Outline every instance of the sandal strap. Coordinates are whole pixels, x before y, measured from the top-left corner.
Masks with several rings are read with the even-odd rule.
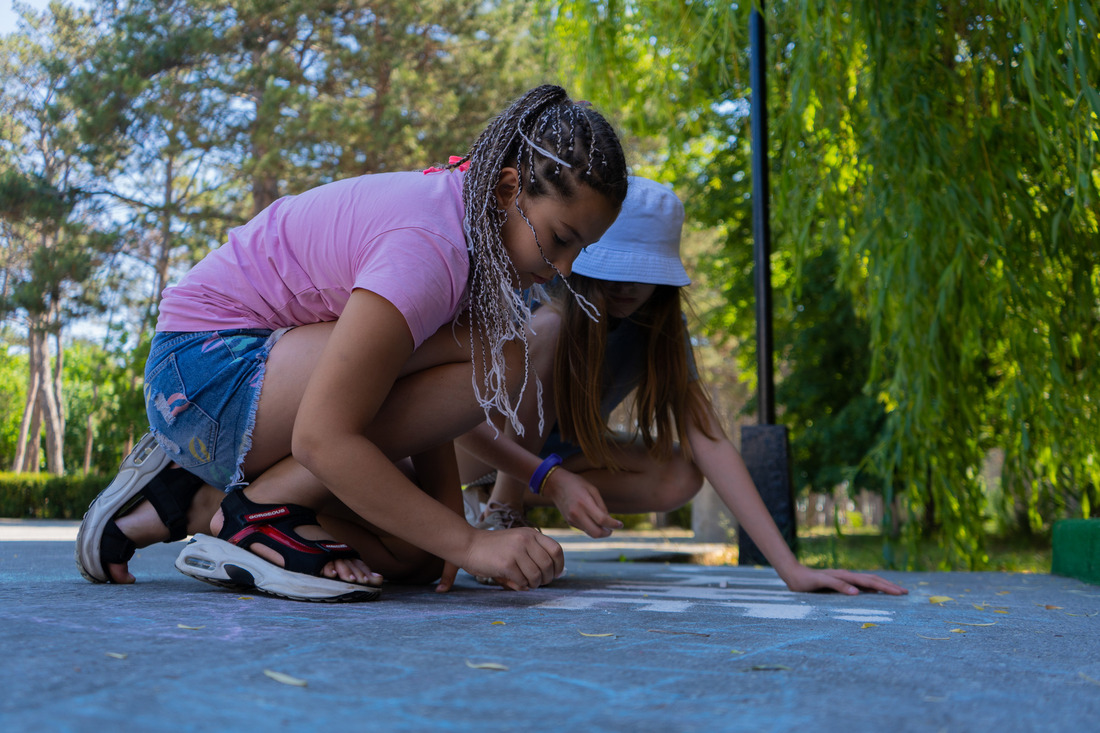
[[[246,549],[257,543],[274,550],[283,558],[285,570],[319,576],[326,564],[337,559],[359,559],[360,555],[346,544],[332,541],[305,539],[295,531],[295,527],[318,524],[315,512],[307,507],[293,504],[258,504],[247,498],[241,489],[227,494],[222,503],[224,522],[219,538]]]
[[[136,544],[121,531],[113,520],[109,520],[104,527],[100,542],[100,557],[105,571],[107,564],[117,564],[128,563],[136,551]]]
[[[150,503],[160,519],[169,528],[169,537],[165,542],[175,542],[187,536],[187,525],[188,513],[195,495],[204,483],[202,479],[181,468],[165,468],[142,489],[141,493]]]

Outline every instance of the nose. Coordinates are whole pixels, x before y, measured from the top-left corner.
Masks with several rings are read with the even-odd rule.
[[[613,281],[607,283],[606,288],[609,293],[615,296],[624,297],[629,297],[634,289],[635,283],[627,282],[619,282]]]
[[[576,254],[568,254],[553,261],[553,265],[563,278],[568,277],[571,273],[574,262],[577,256]]]

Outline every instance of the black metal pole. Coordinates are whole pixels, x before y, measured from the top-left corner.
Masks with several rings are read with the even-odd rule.
[[[750,17],[750,69],[751,91],[750,111],[751,133],[751,154],[754,245],[754,279],[756,303],[759,422],[763,425],[775,424],[775,411],[773,363],[772,300],[770,265],[769,182],[768,177],[767,114],[765,26],[761,13],[764,3],[760,0],[759,5],[754,4]]]

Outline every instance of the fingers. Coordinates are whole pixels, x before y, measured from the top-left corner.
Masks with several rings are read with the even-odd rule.
[[[488,541],[486,547],[488,554],[482,557],[492,558],[485,564],[476,562],[466,568],[476,575],[487,575],[504,588],[512,590],[527,590],[549,584],[564,572],[564,553],[560,545],[554,540],[533,529],[521,528],[507,530],[485,531],[481,541]]]
[[[850,582],[866,589],[893,595],[907,595],[909,590],[883,578],[872,574],[858,573],[849,573],[846,579]]]
[[[623,527],[622,522],[611,517],[598,494],[587,497],[570,509],[566,517],[570,524],[579,529],[592,538],[603,538],[611,535],[613,531]]]
[[[450,591],[454,584],[457,575],[458,567],[450,562],[445,562],[441,578],[435,589],[436,592],[443,593]]]
[[[893,595],[908,595],[908,590],[877,575],[841,570],[830,570],[824,572],[831,582],[825,583],[828,587],[843,593],[851,595],[858,594],[860,588],[870,591],[875,591]]]

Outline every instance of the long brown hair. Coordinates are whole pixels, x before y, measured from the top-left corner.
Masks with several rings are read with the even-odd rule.
[[[681,452],[691,461],[691,450],[684,438],[689,418],[710,438],[709,399],[703,386],[692,375],[688,360],[681,287],[658,285],[651,296],[629,319],[640,325],[644,336],[645,361],[636,391],[633,410],[636,426],[650,455],[664,462],[672,457],[677,437],[681,438]],[[557,306],[563,318],[555,355],[554,390],[559,430],[563,438],[580,446],[586,457],[596,465],[616,470],[620,468],[610,455],[611,432],[601,412],[604,366],[608,333],[607,301],[600,280],[574,274],[568,279],[571,289],[592,303],[604,315],[594,323],[571,297],[558,300]]]

